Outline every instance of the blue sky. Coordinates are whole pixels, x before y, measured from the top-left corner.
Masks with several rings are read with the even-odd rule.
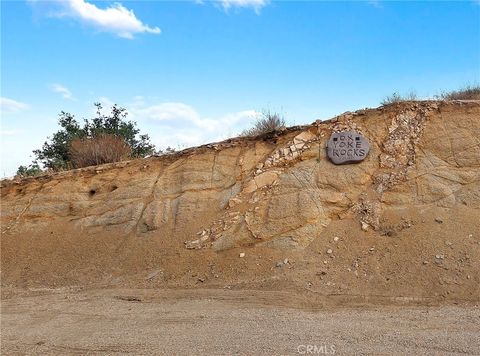
[[[301,124],[328,118],[345,111],[377,106],[384,97],[394,92],[405,93],[413,90],[421,97],[430,97],[445,89],[456,89],[468,83],[480,83],[480,1],[426,2],[353,1],[349,2],[238,0],[200,1],[98,1],[76,0],[52,1],[1,1],[1,176],[12,176],[19,165],[31,163],[31,151],[39,147],[57,128],[58,113],[63,110],[76,114],[79,118],[93,116],[93,102],[116,103],[127,108],[143,132],[148,133],[157,146],[185,147],[222,139],[236,134],[250,125],[259,111],[267,109],[284,113],[289,124]]]

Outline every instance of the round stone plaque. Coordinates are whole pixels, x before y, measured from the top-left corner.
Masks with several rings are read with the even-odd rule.
[[[367,139],[357,132],[353,131],[347,131],[343,132],[337,132],[332,134],[327,144],[327,155],[334,164],[342,164],[358,162],[365,159],[369,151],[369,143]]]

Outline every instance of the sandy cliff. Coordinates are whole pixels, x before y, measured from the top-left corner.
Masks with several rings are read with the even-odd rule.
[[[480,300],[480,102],[430,102],[403,103],[343,114],[333,119],[257,138],[240,138],[187,150],[176,154],[76,170],[36,178],[2,182],[2,250],[2,285],[18,287],[81,285],[150,286],[202,286],[276,289],[281,288],[306,289],[314,296],[334,296],[339,299],[386,300]],[[326,143],[332,133],[347,130],[359,131],[370,143],[370,152],[365,160],[355,164],[333,165],[326,155]]]

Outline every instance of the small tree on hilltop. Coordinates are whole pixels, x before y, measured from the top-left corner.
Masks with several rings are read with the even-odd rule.
[[[122,159],[144,157],[155,152],[155,147],[150,141],[149,135],[141,134],[135,122],[127,120],[128,113],[125,108],[113,105],[110,113],[106,115],[102,113],[103,106],[99,103],[95,103],[96,109],[96,115],[92,120],[84,119],[83,126],[78,122],[72,114],[62,111],[59,115],[59,124],[61,129],[53,134],[49,141],[45,142],[41,149],[34,150],[35,159],[34,164],[41,163],[46,169],[59,170],[66,169],[78,166],[81,161],[78,156],[78,152],[82,151],[79,146],[79,142],[89,145],[95,144],[97,148],[99,144],[110,144],[115,141],[113,137],[120,139],[128,146],[128,150],[122,148],[122,153],[113,155],[111,157],[122,157]],[[72,152],[77,154],[75,165],[72,161]],[[24,167],[22,171],[18,170],[17,174],[24,174]],[[72,144],[75,140],[75,147],[72,151]],[[122,147],[117,142],[115,147]],[[124,153],[128,151],[129,153],[128,158]],[[108,141],[105,137],[111,137]]]

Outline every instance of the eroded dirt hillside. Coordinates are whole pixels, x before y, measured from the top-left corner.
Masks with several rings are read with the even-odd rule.
[[[2,182],[2,230],[1,251],[2,285],[14,287],[67,286],[206,287],[307,290],[315,298],[330,296],[339,300],[400,300],[427,301],[450,300],[480,301],[480,102],[428,102],[403,103],[341,115],[333,119],[257,138],[240,138],[187,150],[175,154],[76,170],[23,180]],[[333,165],[326,155],[326,143],[332,133],[347,130],[359,131],[370,143],[370,152],[365,160],[357,164]]]

